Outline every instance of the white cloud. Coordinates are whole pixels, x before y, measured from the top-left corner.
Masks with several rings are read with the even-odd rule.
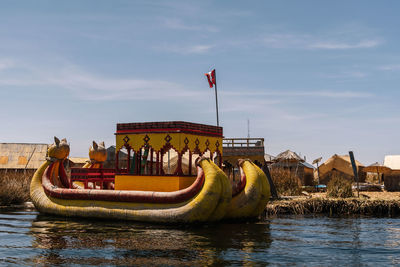
[[[319,90],[315,90],[311,91],[269,91],[267,92],[263,91],[257,92],[259,91],[233,92],[222,92],[221,94],[232,96],[241,96],[239,97],[247,96],[251,96],[255,97],[260,96],[271,96],[294,97],[314,97],[337,98],[368,98],[373,96],[373,94],[364,92],[346,91]]]
[[[16,77],[9,77],[4,75],[0,75],[0,86],[45,86],[65,89],[71,91],[77,98],[89,100],[116,100],[149,99],[155,100],[160,99],[180,97],[191,97],[197,95],[197,92],[185,89],[182,85],[168,81],[127,78],[120,78],[108,77],[91,73],[71,64],[60,68],[39,68],[36,66],[32,66],[25,64],[19,64],[18,68],[24,72],[18,73]]]
[[[394,64],[390,65],[385,65],[378,67],[379,70],[388,71],[396,71],[400,70],[400,64]]]
[[[370,39],[372,40],[364,40],[352,43],[353,42],[327,41],[317,41],[314,43],[310,43],[308,46],[309,48],[334,50],[352,49],[361,48],[372,48],[377,46],[383,43],[379,40],[375,39]]]
[[[196,45],[181,46],[179,45],[165,45],[157,48],[157,49],[171,52],[181,54],[203,54],[208,52],[215,46],[213,45],[198,44]]]
[[[261,40],[266,46],[274,48],[286,48],[309,49],[332,50],[341,50],[363,48],[372,48],[377,46],[383,43],[382,39],[376,38],[364,38],[361,40],[353,40],[355,37],[349,38],[350,37],[344,38],[341,36],[326,37],[301,34],[271,34]]]
[[[367,73],[360,71],[346,71],[348,72],[344,72],[337,74],[322,74],[322,76],[328,78],[341,79],[346,78],[363,78],[367,76]]]
[[[209,32],[219,32],[219,30],[217,27],[209,25],[191,25],[187,23],[185,23],[181,20],[176,18],[166,18],[163,23],[164,27],[171,29],[180,30],[194,31]]]
[[[14,66],[14,62],[12,60],[6,59],[0,59],[0,71],[1,71],[12,68]]]
[[[188,53],[204,53],[208,52],[212,47],[213,49],[213,46],[209,45],[196,45],[188,47],[184,51]]]

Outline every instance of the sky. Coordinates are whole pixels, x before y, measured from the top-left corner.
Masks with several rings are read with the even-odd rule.
[[[216,68],[217,74],[220,124],[223,128],[225,137],[248,137],[247,119],[250,123],[250,137],[264,137],[266,153],[274,155],[289,149],[298,153],[309,161],[322,156],[324,161],[334,154],[347,154],[351,149],[357,159],[366,165],[376,162],[383,162],[384,155],[400,153],[399,135],[400,129],[399,83],[400,79],[400,37],[398,33],[400,2],[396,1],[179,1],[45,1],[0,1],[0,142],[51,143],[54,136],[67,139],[71,146],[71,156],[86,156],[92,140],[105,141],[107,146],[115,144],[115,131],[117,122],[173,121],[180,120],[215,125],[216,121],[214,90],[209,87],[204,73]]]

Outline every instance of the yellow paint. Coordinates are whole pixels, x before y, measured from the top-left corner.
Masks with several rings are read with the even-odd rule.
[[[16,164],[21,165],[26,165],[28,161],[27,162],[27,158],[23,156],[19,156],[18,159],[18,163]]]
[[[0,156],[0,164],[3,164],[4,165],[8,163],[8,156]]]
[[[170,192],[180,190],[188,187],[195,181],[196,177],[167,176],[163,176],[125,175],[115,175],[115,190],[130,190],[149,191]]]
[[[228,206],[225,218],[242,218],[255,217],[259,216],[264,209],[269,199],[270,195],[269,182],[268,184],[267,178],[264,172],[256,165],[252,162],[247,160],[241,166],[246,176],[246,184],[244,190],[234,197]]]
[[[222,137],[214,137],[198,135],[183,133],[150,133],[146,135],[150,138],[147,144],[156,151],[158,151],[164,147],[167,143],[166,138],[169,135],[171,139],[169,143],[172,146],[179,152],[182,152],[186,145],[184,141],[187,138],[188,141],[187,146],[192,153],[197,147],[202,154],[208,150],[212,153],[218,151],[222,152],[221,145],[222,147]],[[116,150],[119,151],[127,143],[134,151],[138,151],[146,145],[145,141],[144,141],[146,134],[116,134]],[[128,137],[129,141],[125,144],[124,138]],[[196,140],[198,140],[198,145],[196,145]],[[209,144],[207,147],[207,139]]]

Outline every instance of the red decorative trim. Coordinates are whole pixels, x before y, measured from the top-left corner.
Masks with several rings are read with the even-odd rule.
[[[238,184],[233,188],[232,189],[232,197],[233,197],[241,193],[244,189],[246,185],[247,179],[246,181],[246,176],[242,168],[240,168],[241,178]]]
[[[174,131],[174,129],[194,131],[201,131],[214,133],[222,135],[223,127],[201,124],[181,121],[169,121],[165,122],[155,122],[133,123],[117,123],[117,132],[127,130],[150,130],[165,129],[168,131]]]
[[[62,185],[66,188],[70,188],[71,186],[70,178],[69,180],[68,177],[66,173],[63,165],[64,161],[60,163],[59,172],[60,180]]]
[[[200,135],[213,136],[218,137],[222,137],[223,135],[221,131],[221,133],[215,132],[210,132],[199,130],[193,130],[176,128],[174,129],[149,129],[121,130],[116,131],[116,135],[120,134],[139,133],[186,133]]]
[[[117,190],[119,191],[112,190],[90,189],[72,189],[58,188],[51,183],[50,178],[55,164],[51,164],[46,170],[42,178],[42,185],[46,194],[49,196],[61,199],[88,200],[123,202],[146,203],[178,203],[186,201],[192,198],[200,192],[204,184],[205,179],[203,170],[199,167],[197,177],[193,184],[189,187],[178,191],[170,192],[139,191]]]

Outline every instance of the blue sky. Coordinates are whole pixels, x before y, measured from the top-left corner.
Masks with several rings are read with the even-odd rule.
[[[208,86],[204,73],[216,67],[220,106],[220,119],[226,137],[247,137],[247,119],[250,119],[250,133],[252,137],[264,137],[266,141],[266,152],[275,155],[287,149],[296,151],[309,160],[322,156],[325,160],[334,153],[345,154],[352,149],[357,159],[366,164],[382,160],[385,154],[400,154],[399,142],[400,120],[399,112],[400,50],[398,30],[400,4],[396,1],[335,1],[329,2],[313,1],[1,1],[0,6],[0,98],[1,142],[52,142],[52,136],[66,137],[71,144],[71,156],[86,156],[91,140],[105,141],[107,146],[113,144],[116,122],[182,120],[210,124],[215,124],[214,92]]]

